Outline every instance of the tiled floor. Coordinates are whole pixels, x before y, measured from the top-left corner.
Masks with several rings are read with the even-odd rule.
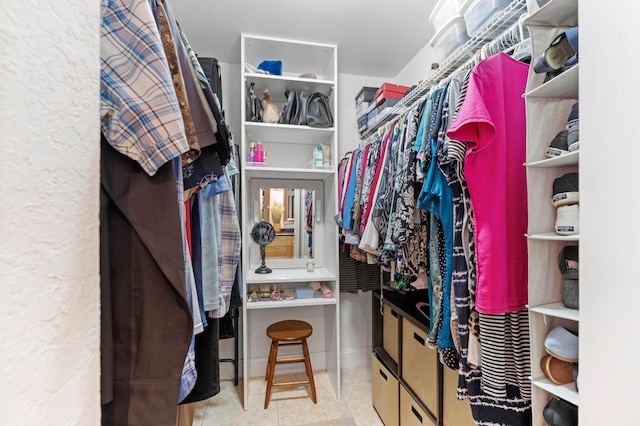
[[[318,426],[348,426],[352,425],[373,426],[382,424],[371,403],[371,367],[359,367],[342,371],[342,399],[338,400],[331,385],[326,371],[314,372],[318,404],[312,403],[308,386],[286,387],[273,387],[271,401],[267,410],[263,409],[266,384],[264,378],[252,378],[249,383],[250,401],[251,405],[247,411],[243,411],[242,402],[243,384],[241,380],[238,386],[234,388],[232,381],[221,381],[221,393],[197,404],[193,426],[234,425],[242,426],[251,425],[268,425],[291,426],[297,425]],[[303,380],[307,376],[303,373],[276,376],[276,381],[295,380]]]

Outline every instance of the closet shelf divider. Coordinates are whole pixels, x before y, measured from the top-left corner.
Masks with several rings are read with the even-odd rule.
[[[544,378],[545,379],[531,380],[533,385],[574,404],[574,405],[579,406],[579,394],[573,389],[574,383],[572,382],[568,384],[560,385],[551,382],[551,380]]]

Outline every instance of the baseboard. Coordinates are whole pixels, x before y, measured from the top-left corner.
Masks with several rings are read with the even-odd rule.
[[[371,361],[371,356],[372,348],[357,348],[345,350],[341,351],[341,369],[361,367],[370,365]]]

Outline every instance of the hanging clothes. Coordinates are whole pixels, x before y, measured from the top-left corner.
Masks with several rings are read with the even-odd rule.
[[[376,200],[381,186],[381,175],[384,168],[384,164],[388,157],[388,146],[391,136],[390,131],[384,138],[383,142],[379,147],[375,164],[370,165],[374,172],[373,178],[371,182],[371,188],[369,192],[365,211],[360,226],[360,231],[361,239],[359,244],[359,248],[364,251],[373,255],[378,255],[379,242],[378,235],[375,229],[373,222],[369,220],[371,213],[374,209]]]
[[[209,316],[215,318],[223,318],[229,310],[232,291],[240,258],[241,240],[239,222],[233,195],[232,191],[226,191],[219,195],[219,203],[221,250],[218,257],[220,268],[220,273],[219,277],[220,287],[219,307],[209,313]]]
[[[451,327],[453,340],[459,356],[459,363],[457,367],[459,371],[458,398],[463,399],[467,397],[467,390],[465,374],[471,367],[468,361],[468,356],[470,341],[468,322],[471,308],[469,290],[469,266],[462,240],[462,232],[469,207],[465,201],[465,191],[466,183],[463,168],[466,144],[449,138],[445,136],[444,151],[445,157],[440,164],[440,168],[447,179],[453,202],[453,251],[452,256]],[[466,86],[463,82],[468,81],[468,73],[455,75],[451,80],[448,87],[448,102],[451,107],[449,123],[453,121],[466,93]]]
[[[167,2],[158,0],[103,0],[101,11],[101,131],[102,135],[101,208],[102,385],[103,424],[175,424],[177,404],[207,398],[219,392],[218,355],[218,319],[228,311],[239,258],[239,226],[236,208],[229,190],[229,154],[232,140],[221,112],[221,104],[213,93],[198,61]],[[215,213],[199,193],[205,189],[216,199]]]
[[[184,363],[193,333],[193,319],[186,292],[179,206],[177,201],[174,163],[170,161],[156,170],[152,178],[138,164],[119,153],[103,138],[101,156],[101,263],[102,337],[101,341],[102,365],[102,423],[106,425],[139,424],[174,424],[179,390]],[[131,327],[131,318],[137,318],[136,327]]]
[[[479,64],[471,75],[466,99],[447,135],[452,138],[469,142],[464,166],[470,193],[474,206],[476,229],[476,249],[478,257],[477,311],[496,314],[526,309],[527,300],[527,242],[523,236],[527,229],[526,177],[524,168],[526,135],[523,93],[528,73],[528,65],[518,61],[501,52]]]
[[[521,378],[529,376],[529,360],[521,354],[522,348],[528,345],[526,313],[523,309],[526,302],[526,241],[523,236],[526,231],[526,185],[522,164],[524,160],[524,102],[522,98],[529,67],[501,53],[483,61],[471,72],[465,98],[447,135],[452,139],[468,142],[463,168],[473,206],[475,237],[469,249],[477,257],[477,294],[476,307],[479,312],[489,310],[488,314],[501,315],[497,319],[490,316],[480,323],[479,330],[483,361],[490,364],[477,370],[461,364],[465,377],[466,391],[472,406],[473,417],[480,423],[530,424],[530,384]],[[488,353],[505,362],[499,366],[485,358]],[[463,320],[466,312],[459,304],[458,315]],[[461,284],[455,287],[459,296],[464,294]]]
[[[101,36],[101,129],[104,136],[102,142],[101,184],[102,190],[101,214],[102,324],[102,382],[103,424],[121,424],[144,423],[169,424],[175,417],[181,379],[193,333],[193,320],[189,305],[184,270],[181,223],[173,160],[190,151],[179,103],[153,10],[146,0],[103,2]],[[130,327],[132,317],[138,318],[136,329]],[[134,358],[148,360],[143,363],[130,362]],[[131,9],[136,11],[135,19],[131,19]],[[155,356],[158,351],[165,355],[161,358]],[[128,72],[121,72],[124,63]]]
[[[522,188],[524,139],[517,134],[518,123],[524,121],[524,110],[511,104],[511,97],[516,96],[520,106],[527,65],[502,64],[499,56],[483,62],[471,72],[453,75],[448,84],[431,91],[422,104],[404,114],[392,125],[376,135],[351,155],[354,165],[341,181],[342,219],[364,218],[364,228],[349,224],[349,232],[370,254],[375,253],[378,262],[396,272],[389,284],[408,289],[417,270],[408,266],[408,243],[424,238],[421,253],[425,260],[420,267],[427,273],[430,326],[426,344],[438,350],[441,363],[459,371],[458,398],[470,398],[474,419],[480,424],[526,424],[530,419],[529,359],[522,355],[528,343],[526,313],[521,302],[500,307],[501,313],[482,312],[487,280],[486,264],[493,254],[485,239],[494,230],[490,226],[505,227],[497,235],[507,233],[519,239],[526,231],[516,219],[486,225],[485,203],[479,198],[480,208],[476,212],[472,180],[478,186],[505,188],[505,167],[518,188]],[[526,294],[526,280],[520,280],[524,260],[524,273],[526,277],[526,251],[510,264],[514,269],[509,277],[500,277],[496,288],[509,286],[514,280],[517,295]],[[375,167],[381,170],[378,185],[363,189],[372,173],[371,148],[391,136],[386,152],[382,150]],[[509,97],[506,101],[486,101],[508,104],[507,118],[494,117],[490,107],[483,116],[482,109],[474,109],[486,97]],[[505,143],[500,137],[486,140],[485,128],[494,125],[510,138],[504,153],[494,150]],[[504,83],[502,75],[517,74],[515,88],[504,90],[500,84],[514,84],[508,79]],[[478,161],[469,169],[466,165],[473,156],[481,159],[486,155],[494,156],[490,161]],[[371,235],[373,229],[380,237],[378,247]],[[461,128],[480,139],[456,133]],[[514,195],[526,200],[526,188]],[[481,177],[481,167],[489,168],[488,177]],[[517,249],[526,248],[526,241],[521,237]],[[516,125],[514,129],[505,131],[505,122]],[[526,211],[526,204],[518,206],[518,214]],[[499,261],[510,262],[505,254]],[[514,232],[511,223],[517,224]]]
[[[136,161],[152,177],[158,168],[177,156],[189,151],[179,104],[156,23],[149,2],[145,0],[102,1],[101,54],[101,130],[109,144],[123,154]],[[121,72],[122,63],[127,65],[127,72]],[[136,11],[135,19],[131,19],[131,9]]]

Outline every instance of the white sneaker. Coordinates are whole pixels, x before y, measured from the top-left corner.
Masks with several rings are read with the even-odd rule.
[[[557,208],[557,214],[555,228],[556,233],[563,235],[571,235],[579,233],[579,204],[573,204],[569,205],[561,206]]]

